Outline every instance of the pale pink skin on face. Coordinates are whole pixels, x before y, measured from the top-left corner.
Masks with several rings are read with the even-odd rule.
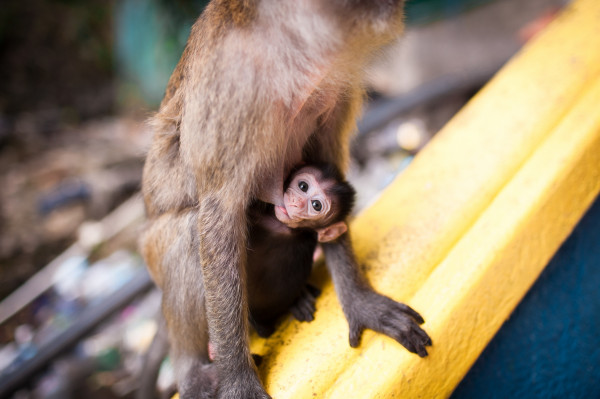
[[[275,206],[275,214],[278,220],[291,228],[301,227],[304,221],[310,221],[323,218],[327,215],[331,209],[331,202],[324,189],[317,179],[320,174],[319,169],[308,166],[300,169],[295,175],[283,195],[283,206],[279,205]],[[317,202],[321,205],[321,209],[316,208]]]

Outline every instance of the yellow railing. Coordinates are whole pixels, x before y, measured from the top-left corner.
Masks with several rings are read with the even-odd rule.
[[[433,339],[429,357],[423,359],[411,354],[390,338],[367,331],[358,350],[348,346],[348,328],[330,281],[320,273],[325,290],[317,302],[316,320],[309,324],[287,320],[270,339],[252,338],[252,349],[265,357],[259,373],[273,398],[432,398],[449,396],[600,191],[600,0],[578,0],[499,72],[489,84],[456,115],[374,205],[360,215],[353,223],[353,239],[357,255],[375,289],[417,309],[426,319],[424,326]]]

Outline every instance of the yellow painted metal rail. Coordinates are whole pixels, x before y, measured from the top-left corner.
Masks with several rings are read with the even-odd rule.
[[[316,320],[309,324],[287,320],[270,339],[252,338],[252,350],[264,356],[260,372],[269,393],[275,398],[432,398],[449,396],[600,191],[600,0],[577,0],[539,36],[523,49],[435,138],[374,205],[353,222],[354,243],[358,258],[376,289],[417,309],[426,319],[424,327],[432,337],[434,344],[425,360],[409,353],[392,339],[367,331],[358,350],[348,346],[348,328],[330,281],[324,278],[324,291],[317,304]]]

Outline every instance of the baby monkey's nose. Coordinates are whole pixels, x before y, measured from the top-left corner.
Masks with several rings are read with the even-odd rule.
[[[292,200],[292,205],[293,205],[298,208],[302,208],[305,206],[306,202],[304,198],[300,196],[294,196]]]

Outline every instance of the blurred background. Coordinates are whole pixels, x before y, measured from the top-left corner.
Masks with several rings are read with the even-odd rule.
[[[157,109],[169,77],[181,53],[192,23],[206,4],[203,0],[2,0],[0,14],[0,242],[0,398],[134,398],[144,353],[156,330],[155,316],[161,299],[153,288],[135,246],[144,215],[139,192],[144,156],[152,135],[145,121]],[[348,176],[359,192],[357,211],[370,203],[408,164],[425,144],[513,54],[555,17],[567,0],[410,0],[406,9],[407,31],[401,40],[393,44],[368,70],[369,97],[353,147],[353,163]],[[166,361],[158,382],[165,389],[173,381]]]

